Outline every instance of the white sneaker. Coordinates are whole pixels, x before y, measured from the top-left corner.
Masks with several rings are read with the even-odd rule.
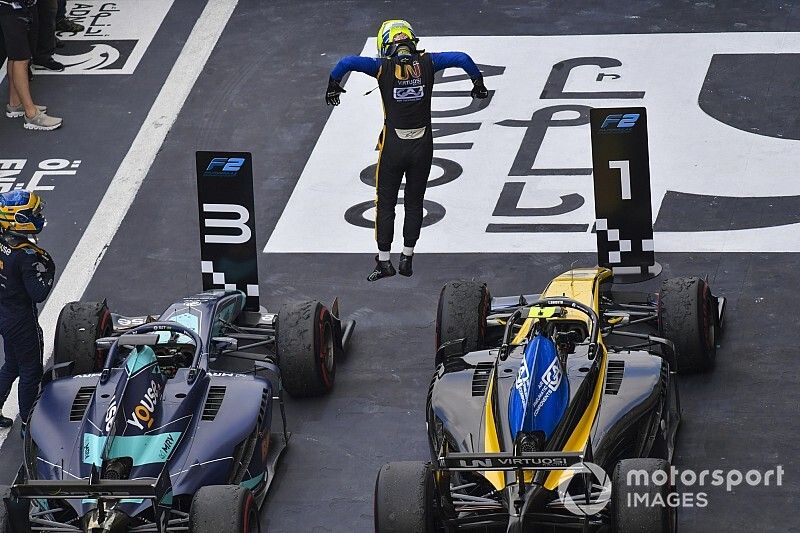
[[[16,106],[12,106],[8,103],[6,106],[6,117],[11,118],[22,118],[25,114],[24,108],[22,104]],[[36,105],[36,108],[41,112],[46,113],[47,109],[47,106]]]
[[[62,124],[62,119],[60,118],[49,116],[43,112],[39,111],[35,117],[31,118],[25,117],[24,128],[32,130],[49,131],[59,128]]]

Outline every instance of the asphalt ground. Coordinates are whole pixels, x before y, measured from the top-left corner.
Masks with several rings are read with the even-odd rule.
[[[334,2],[241,0],[149,171],[143,185],[85,292],[84,300],[108,299],[113,310],[132,315],[162,310],[175,299],[200,289],[193,151],[205,148],[253,151],[259,250],[265,247],[330,115],[322,100],[329,69],[339,56],[360,52],[382,19],[402,17],[412,20],[420,36],[618,34],[684,32],[800,32],[800,15],[792,2],[594,2],[480,2]],[[286,301],[313,298],[328,302],[339,295],[343,314],[359,321],[350,352],[339,368],[336,386],[330,397],[287,403],[289,423],[294,435],[262,514],[269,531],[369,531],[372,527],[372,494],[377,468],[387,460],[426,459],[424,404],[432,368],[436,301],[441,284],[452,278],[486,279],[495,295],[535,292],[572,264],[594,265],[594,254],[534,253],[418,254],[414,276],[369,284],[364,280],[372,265],[372,249],[361,254],[270,253],[260,256],[261,292],[269,309]],[[681,508],[678,522],[683,531],[739,530],[792,531],[800,529],[794,514],[800,500],[797,406],[800,402],[800,380],[796,371],[796,287],[800,286],[797,253],[658,253],[665,276],[708,275],[713,291],[728,298],[726,326],[714,372],[680,380],[684,415],[675,462],[678,468],[764,470],[783,465],[783,486],[723,488],[707,487],[709,506]],[[65,127],[52,134],[24,132],[18,122],[0,120],[0,159],[28,159],[23,175],[29,177],[40,161],[57,158],[80,162],[75,175],[53,177],[55,189],[46,192],[49,224],[41,240],[60,266],[67,261],[153,102],[203,6],[203,1],[175,0],[133,74],[37,76],[32,85],[37,99],[65,118]],[[731,122],[762,129],[765,114],[773,114],[785,121],[774,127],[791,139],[793,107],[776,113],[774,102],[794,101],[799,78],[756,62],[766,78],[776,80],[770,101],[725,107]],[[22,459],[19,440],[12,434],[0,450],[0,479],[10,480]],[[740,79],[725,88],[734,98],[764,93],[764,88]],[[776,218],[796,222],[797,202],[780,205]],[[342,177],[342,187],[357,183],[358,176]],[[327,227],[304,227],[303,232],[326,232]],[[695,212],[677,213],[686,220],[696,216]]]

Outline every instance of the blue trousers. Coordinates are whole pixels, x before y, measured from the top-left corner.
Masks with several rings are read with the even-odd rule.
[[[19,377],[18,396],[20,417],[23,422],[27,422],[33,404],[36,399],[43,372],[43,346],[42,331],[38,323],[37,317],[31,313],[28,317],[18,317],[12,320],[0,320],[0,334],[3,338],[5,359],[3,365],[0,369],[0,405],[4,404],[10,393],[13,381]]]

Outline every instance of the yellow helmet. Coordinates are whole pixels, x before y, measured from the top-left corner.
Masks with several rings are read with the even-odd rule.
[[[14,190],[0,194],[0,231],[22,234],[38,234],[47,223],[42,213],[44,202],[37,194],[24,190]]]
[[[415,49],[415,46],[418,41],[412,27],[406,20],[394,19],[383,22],[378,32],[377,39],[377,47],[379,54],[383,57],[390,57],[395,53],[398,47],[396,42],[400,41],[407,46],[411,41],[411,48]],[[398,38],[401,34],[406,36],[406,39]]]

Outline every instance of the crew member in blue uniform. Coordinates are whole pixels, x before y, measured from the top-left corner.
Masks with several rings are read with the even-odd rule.
[[[41,232],[46,222],[42,213],[43,201],[34,193],[26,191],[12,191],[0,194],[0,332],[4,344],[4,363],[0,371],[0,407],[4,404],[11,390],[12,384],[19,376],[18,396],[20,417],[23,423],[23,432],[38,390],[43,371],[43,348],[42,331],[38,323],[37,304],[44,301],[52,289],[55,271],[55,266],[49,254],[37,245],[36,235]],[[0,415],[0,427],[11,427],[13,420]]]
[[[373,281],[396,274],[390,256],[394,227],[395,211],[400,185],[405,174],[404,198],[405,216],[403,231],[404,245],[398,268],[400,275],[411,276],[413,251],[419,237],[423,216],[423,200],[433,156],[433,135],[431,129],[431,99],[435,72],[451,67],[461,67],[473,81],[472,98],[487,98],[488,94],[480,71],[472,59],[464,52],[427,53],[416,48],[418,40],[410,24],[402,20],[389,20],[382,24],[377,37],[377,44],[380,57],[349,56],[342,58],[332,70],[326,94],[326,104],[337,106],[340,102],[340,94],[346,92],[340,83],[344,75],[351,71],[358,71],[377,78],[384,109],[384,127],[379,138],[379,155],[376,173],[376,186],[377,190],[375,232],[378,249],[375,268],[367,279]]]

